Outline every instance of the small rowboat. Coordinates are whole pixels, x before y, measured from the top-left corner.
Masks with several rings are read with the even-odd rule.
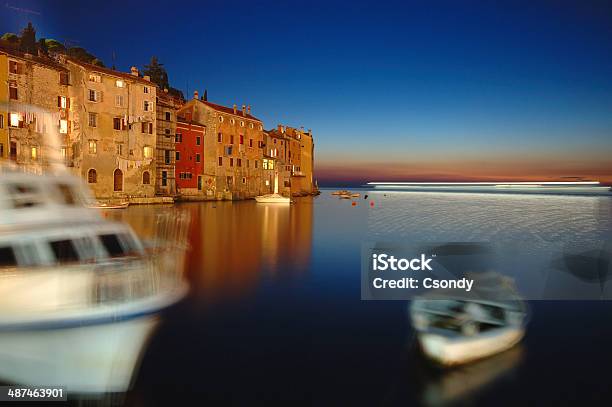
[[[447,290],[432,290],[424,295],[416,298],[412,301],[410,312],[413,326],[416,331],[419,344],[426,357],[443,366],[451,366],[464,364],[502,352],[516,345],[525,334],[527,315],[526,305],[515,290],[510,280],[495,273],[483,273],[474,283],[478,285],[473,292],[461,294]]]
[[[99,202],[92,205],[89,205],[89,208],[100,209],[124,209],[128,207],[129,206],[129,202],[122,202],[114,204],[112,203],[99,203]]]

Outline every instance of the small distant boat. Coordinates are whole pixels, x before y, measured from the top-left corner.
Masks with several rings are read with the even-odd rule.
[[[360,196],[360,194],[358,193],[352,193],[351,196],[353,198],[359,198]]]
[[[89,205],[90,208],[99,209],[124,209],[128,207],[130,202],[126,201],[125,202],[115,203],[117,204],[109,203],[105,203],[97,202],[91,205]]]
[[[414,300],[410,309],[411,318],[423,353],[431,360],[444,366],[452,366],[464,364],[496,354],[511,348],[521,340],[524,335],[527,314],[526,305],[516,292],[508,279],[496,273],[480,273],[474,284],[477,288],[461,297],[454,292],[450,295],[446,290],[436,290]]]
[[[292,202],[290,198],[282,196],[278,192],[278,173],[275,173],[274,186],[274,194],[269,194],[257,196],[256,195],[255,200],[259,203],[266,203],[285,204],[289,204]]]
[[[332,195],[342,196],[345,195],[349,195],[350,193],[350,191],[344,190],[337,190],[339,191],[332,192]]]

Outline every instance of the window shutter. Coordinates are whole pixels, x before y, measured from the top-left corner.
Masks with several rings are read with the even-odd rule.
[[[69,98],[65,99],[67,100],[67,105],[66,105],[69,110],[70,108],[70,103],[71,99]]]
[[[57,96],[57,107],[60,107],[61,109],[61,96]]]
[[[99,96],[99,100],[97,101],[102,102],[103,100],[103,93],[102,91],[98,91]]]

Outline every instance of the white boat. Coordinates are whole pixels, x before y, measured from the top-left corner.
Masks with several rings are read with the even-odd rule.
[[[268,203],[285,204],[289,204],[292,202],[290,198],[282,196],[278,192],[278,174],[276,171],[274,182],[274,194],[269,194],[257,196],[256,195],[255,200],[259,203]]]
[[[86,208],[85,204],[92,201],[89,192],[79,179],[68,175],[36,175],[12,172],[0,172],[0,382],[34,386],[65,386],[71,394],[95,394],[128,390],[145,346],[158,321],[158,312],[183,297],[187,289],[177,253],[162,253],[146,249],[128,225],[104,220],[97,211]]]
[[[125,201],[126,202],[112,203],[107,203],[97,202],[94,204],[88,206],[88,207],[96,209],[124,209],[128,207],[129,206],[129,202]]]
[[[520,341],[524,335],[527,316],[526,305],[520,298],[507,278],[495,273],[482,273],[474,283],[475,288],[470,292],[459,296],[455,291],[451,296],[447,290],[432,290],[426,295],[419,297],[412,302],[410,310],[413,326],[417,332],[419,344],[424,354],[430,359],[444,366],[461,365],[502,352],[512,347]]]

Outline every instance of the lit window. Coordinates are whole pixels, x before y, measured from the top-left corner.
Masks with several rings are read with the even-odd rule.
[[[93,73],[90,73],[89,76],[89,81],[99,83],[101,82],[101,76]]]
[[[152,158],[153,156],[153,148],[150,146],[145,146],[143,149],[144,158]]]
[[[88,95],[88,100],[92,102],[97,102],[101,101],[101,92],[94,90],[90,89]]]
[[[19,113],[10,113],[9,116],[9,125],[12,127],[20,127],[20,122],[24,121],[23,120],[22,117]]]
[[[88,146],[89,150],[89,154],[96,154],[97,152],[97,144],[96,140],[89,140]]]
[[[125,86],[125,82],[122,80],[116,80],[116,87],[120,88],[124,88]]]
[[[60,122],[60,128],[59,130],[60,134],[67,134],[68,132],[68,121],[64,119],[61,119]]]
[[[61,147],[60,152],[61,152],[61,156],[64,160],[67,156],[67,151],[66,147]]]
[[[32,147],[31,150],[31,157],[34,161],[35,160],[38,158],[38,148],[36,147]]]
[[[59,103],[58,103],[60,108],[64,108],[64,109],[68,107],[68,105],[67,98],[64,96],[59,96]]]

